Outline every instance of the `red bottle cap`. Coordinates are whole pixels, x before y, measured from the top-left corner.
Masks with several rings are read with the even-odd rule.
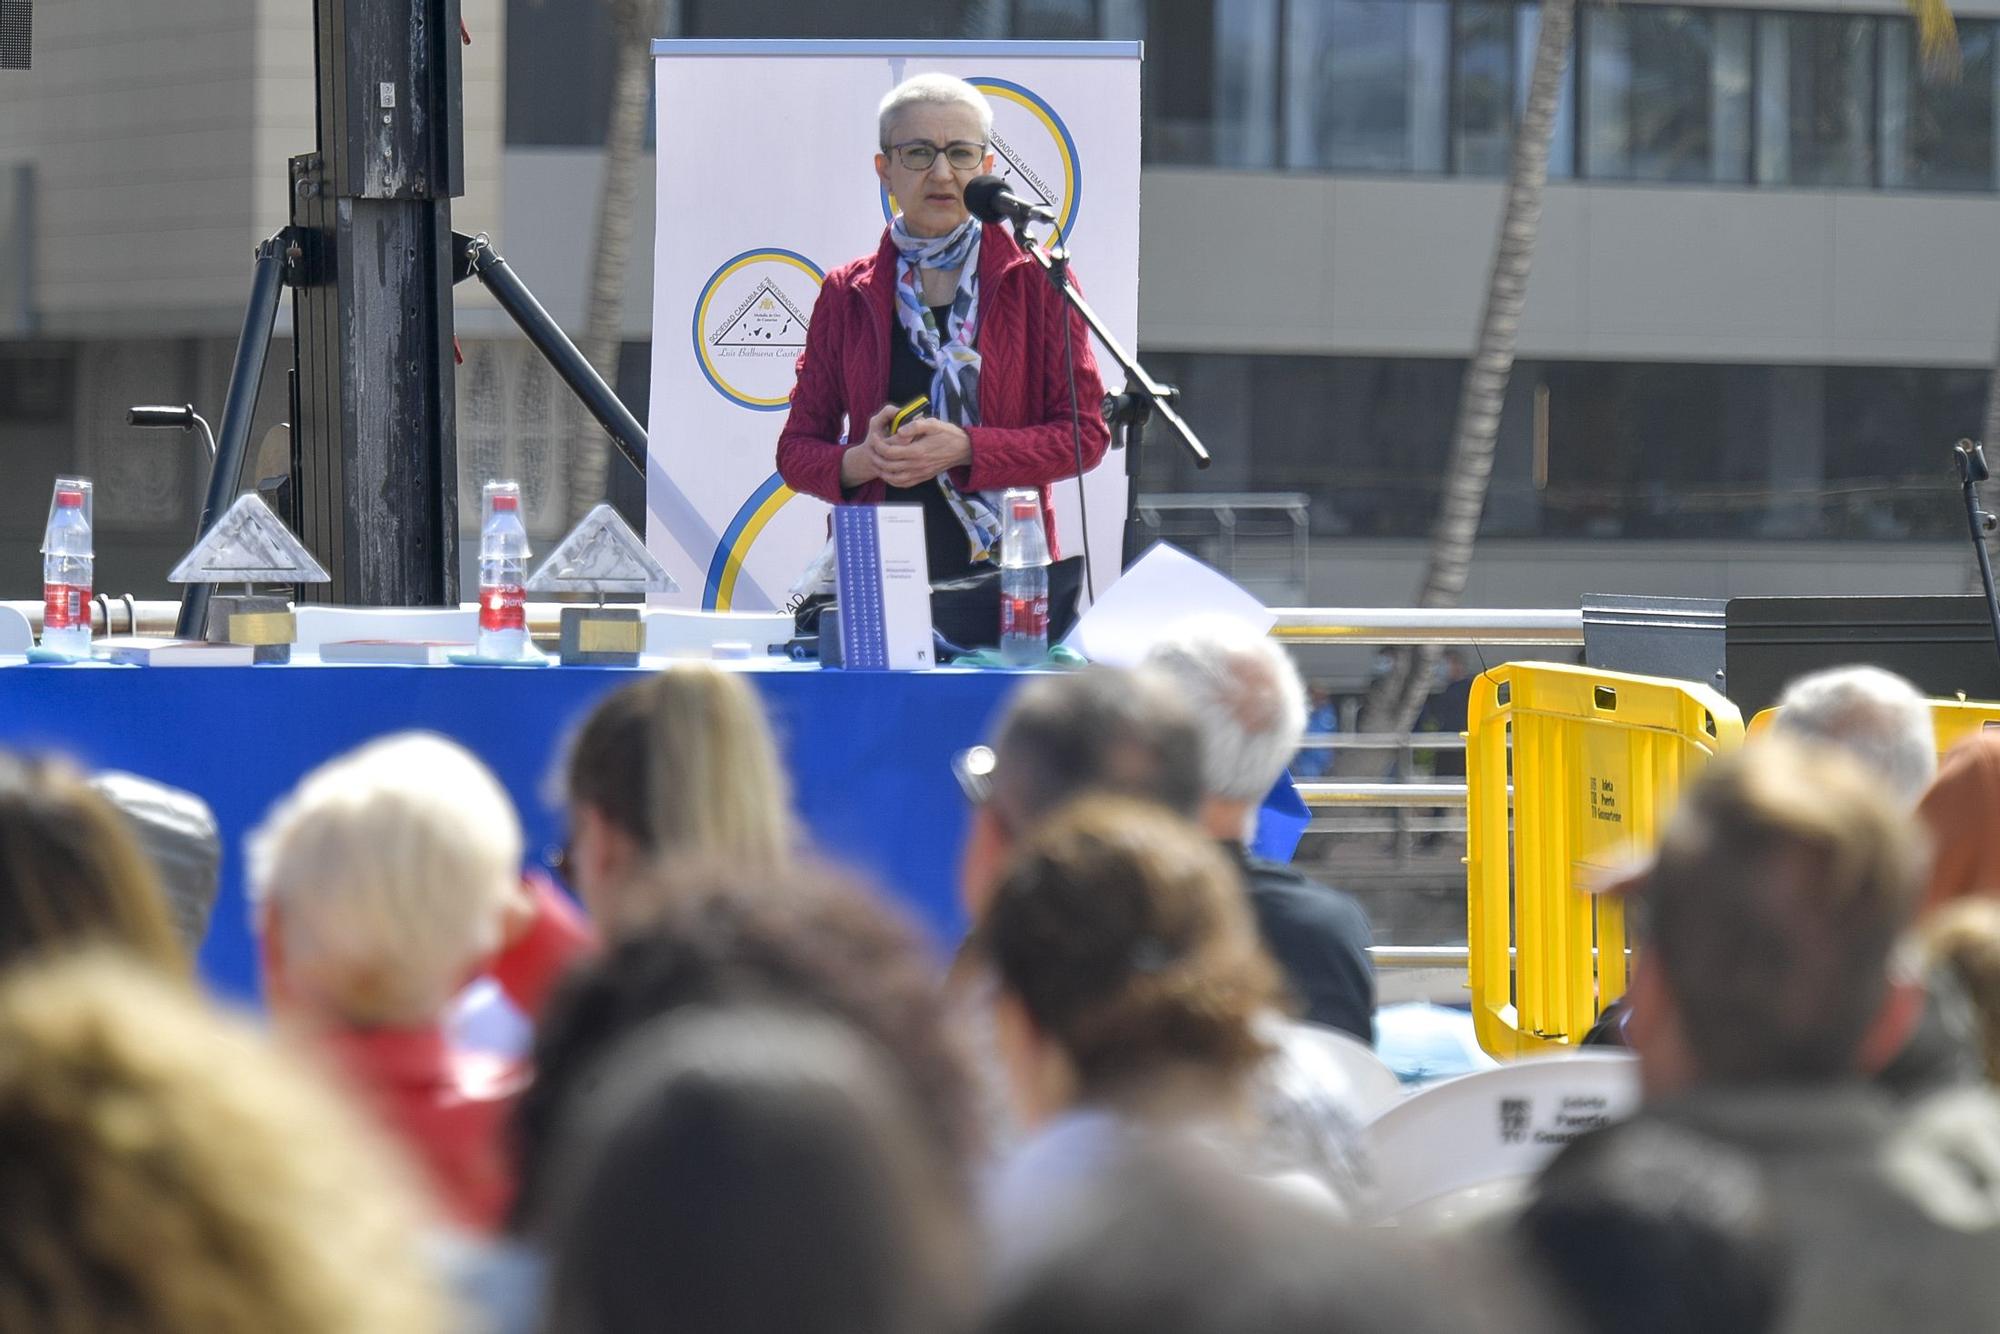
[[[519,507],[519,496],[503,493],[492,496],[492,504],[494,512],[517,512]]]

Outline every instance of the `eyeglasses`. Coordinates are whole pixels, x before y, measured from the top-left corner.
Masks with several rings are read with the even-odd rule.
[[[567,838],[562,844],[548,846],[543,849],[541,860],[546,869],[555,877],[558,882],[566,886],[570,883],[570,877],[574,864],[573,845]]]
[[[990,797],[996,756],[992,749],[983,745],[978,745],[956,753],[952,759],[953,774],[963,794],[973,806],[985,805]]]
[[[913,141],[886,147],[886,151],[893,154],[904,169],[915,171],[928,171],[941,152],[953,170],[968,171],[978,168],[983,162],[988,150],[987,144],[967,141],[957,141],[941,147],[928,141]]]

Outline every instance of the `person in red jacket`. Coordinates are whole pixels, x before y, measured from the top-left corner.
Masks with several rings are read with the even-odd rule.
[[[528,1077],[524,1062],[454,1048],[443,1023],[453,996],[479,973],[491,976],[521,1013],[536,1017],[566,966],[594,948],[594,937],[576,909],[547,881],[523,882],[520,871],[522,836],[509,796],[476,757],[440,735],[407,733],[378,739],[307,774],[252,837],[250,877],[268,998],[275,1017],[323,1056],[345,1087],[407,1151],[452,1223],[478,1232],[498,1228],[511,1204],[516,1180],[501,1137],[508,1116]]]
[[[971,219],[962,196],[967,182],[992,168],[990,105],[978,90],[959,79],[928,73],[899,84],[882,102],[876,174],[899,209],[876,252],[830,271],[820,289],[798,364],[789,417],[777,445],[777,469],[790,488],[836,504],[915,503],[923,505],[931,581],[957,579],[997,557],[999,496],[1006,487],[1037,486],[1056,555],[1050,484],[1079,472],[1099,462],[1110,440],[1099,407],[1104,394],[1086,327],[1005,227]],[[929,415],[891,431],[899,406],[927,396]],[[1074,396],[1065,351],[1064,320],[1074,361]]]

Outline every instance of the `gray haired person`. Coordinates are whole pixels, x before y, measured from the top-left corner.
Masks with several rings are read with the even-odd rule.
[[[1370,954],[1371,932],[1365,913],[1353,898],[1305,876],[1291,866],[1257,857],[1248,851],[1262,803],[1299,748],[1307,717],[1305,689],[1287,653],[1268,637],[1235,622],[1204,617],[1181,626],[1147,655],[1145,668],[1170,680],[1190,708],[1202,736],[1204,794],[1197,819],[1238,866],[1266,949],[1279,964],[1308,1021],[1344,1031],[1371,1046],[1375,988]]]
[[[1878,667],[1853,664],[1812,673],[1792,681],[1782,693],[1772,725],[1775,733],[1829,744],[1846,750],[1889,786],[1903,807],[1913,809],[1937,773],[1936,741],[1928,701],[1909,680]]]

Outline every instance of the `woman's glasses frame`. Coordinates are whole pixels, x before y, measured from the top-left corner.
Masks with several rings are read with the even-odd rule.
[[[920,172],[929,171],[941,152],[954,171],[963,172],[975,170],[983,164],[990,147],[984,142],[956,141],[942,146],[922,139],[886,146],[885,152],[894,156],[903,169]]]

